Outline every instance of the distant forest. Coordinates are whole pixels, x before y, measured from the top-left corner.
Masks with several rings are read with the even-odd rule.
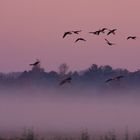
[[[107,65],[103,66],[99,66],[95,64],[93,64],[87,69],[79,72],[77,71],[71,72],[68,65],[64,63],[59,66],[58,71],[59,72],[53,71],[47,72],[42,68],[41,68],[40,64],[33,66],[32,66],[31,70],[22,72],[15,72],[6,74],[2,73],[0,73],[0,89],[11,88],[28,88],[32,87],[43,88],[69,88],[74,87],[72,88],[87,89],[95,89],[99,90],[118,89],[124,90],[122,89],[140,89],[140,70],[138,70],[134,72],[130,72],[126,69],[113,69],[111,66]],[[66,83],[63,85],[58,84],[69,75],[72,78],[71,83]],[[123,78],[118,80],[113,80],[109,82],[104,82],[108,79],[119,75],[123,75]]]

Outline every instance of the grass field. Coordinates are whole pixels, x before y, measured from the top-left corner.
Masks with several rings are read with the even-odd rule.
[[[19,136],[10,136],[0,137],[0,140],[140,140],[140,132],[133,133],[129,134],[127,130],[125,133],[118,133],[113,130],[113,131],[104,132],[100,133],[96,133],[90,134],[86,130],[82,131],[80,131],[82,132],[78,135],[73,134],[75,135],[70,134],[72,135],[61,134],[60,136],[60,134],[44,136],[39,135],[36,133],[31,129],[27,129]]]

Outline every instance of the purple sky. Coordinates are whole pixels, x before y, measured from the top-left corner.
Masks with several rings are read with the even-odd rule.
[[[140,15],[139,17],[140,10],[139,6],[140,2],[139,0],[71,0],[23,0],[22,1],[16,0],[0,0],[0,70],[1,72],[22,71],[30,69],[29,63],[34,62],[37,58],[41,60],[42,64],[46,71],[53,70],[57,70],[60,64],[66,62],[70,67],[70,69],[75,70],[85,69],[93,63],[104,65],[108,64],[115,67],[115,68],[119,67],[126,68],[132,71],[140,68],[140,62],[139,64],[140,54],[140,32],[139,28],[140,24]],[[108,37],[104,35],[98,37],[93,35],[88,34],[89,31],[93,31],[97,30],[102,27],[113,28],[118,28],[116,37],[112,35]],[[63,33],[68,30],[77,30],[82,29],[83,31],[79,37],[84,37],[88,42],[78,42],[77,44],[73,43],[78,36],[76,35],[65,38],[67,39],[62,39]],[[107,38],[116,44],[116,46],[110,47],[105,44],[104,38]],[[135,35],[139,38],[135,41],[131,40],[127,41],[126,38],[129,35]]]

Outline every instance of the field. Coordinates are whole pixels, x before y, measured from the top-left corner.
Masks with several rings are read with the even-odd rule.
[[[34,129],[27,129],[19,136],[20,135],[16,136],[17,135],[11,136],[0,137],[0,140],[140,140],[140,132],[134,133],[129,134],[128,130],[126,129],[125,133],[117,133],[113,130],[108,132],[100,133],[95,133],[89,134],[87,130],[80,131],[82,132],[78,135],[59,134],[48,135],[44,136],[39,135],[32,130]]]
[[[8,92],[0,95],[0,132],[1,140],[6,140],[10,139],[17,140],[35,140],[33,139],[43,140],[43,138],[47,140],[110,140],[140,140],[140,127],[139,122],[140,114],[139,110],[140,100],[139,95],[123,94],[115,95],[117,94],[110,94],[100,95],[92,93],[88,93],[84,91],[81,95],[74,93],[67,93],[63,94],[56,91],[50,92],[45,91],[42,93],[35,91],[28,93],[24,91],[21,93],[15,92],[17,93]]]

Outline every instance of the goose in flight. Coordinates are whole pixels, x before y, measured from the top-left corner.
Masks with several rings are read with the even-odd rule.
[[[118,29],[111,29],[113,30],[108,30],[110,31],[106,34],[108,35],[112,34],[115,35],[115,31]]]
[[[135,36],[129,36],[128,35],[127,40],[131,39],[136,40],[137,37]]]
[[[75,34],[79,34],[82,30],[78,30],[76,31],[71,31]]]
[[[62,85],[66,83],[71,83],[72,78],[70,77],[69,77],[65,79],[60,82],[59,85]]]
[[[87,41],[83,38],[80,38],[76,39],[75,43],[79,41]]]
[[[109,79],[105,81],[106,83],[116,80],[114,81],[119,80],[125,77],[122,75],[119,76],[113,77],[114,78],[109,78]]]
[[[37,59],[35,63],[30,64],[30,66],[35,66],[39,64],[41,62]]]
[[[64,38],[68,35],[71,35],[73,33],[69,31],[67,33],[66,31],[63,35],[63,39]]]
[[[112,43],[106,39],[105,38],[106,43],[111,46],[114,45],[116,44],[114,43]]]

